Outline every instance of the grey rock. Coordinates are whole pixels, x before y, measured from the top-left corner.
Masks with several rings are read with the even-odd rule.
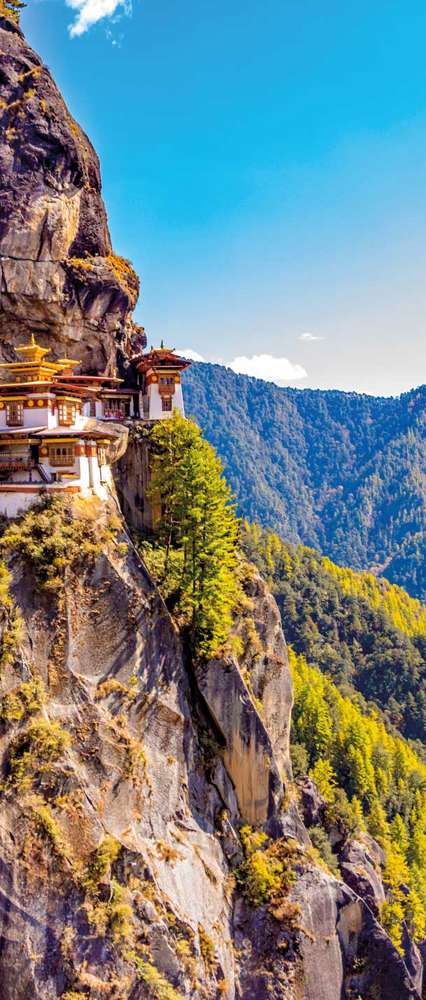
[[[304,822],[307,828],[316,825],[322,825],[324,819],[326,808],[326,804],[315,783],[312,779],[307,776],[302,781],[298,782],[298,788],[300,796],[300,804]]]
[[[53,355],[75,357],[81,360],[84,370],[104,370],[115,365],[117,342],[130,339],[132,331],[130,314],[138,296],[139,282],[132,269],[113,255],[101,190],[99,162],[91,143],[70,114],[48,70],[28,45],[18,27],[0,17],[1,109],[0,175],[1,179],[0,217],[0,351],[5,361],[14,358],[14,348],[35,332],[40,343],[52,349]]]
[[[361,835],[359,839],[349,841],[344,847],[340,857],[340,866],[343,879],[370,907],[377,917],[380,908],[385,899],[385,893],[382,880],[380,867],[378,866],[377,859],[383,852],[377,843],[370,837]]]

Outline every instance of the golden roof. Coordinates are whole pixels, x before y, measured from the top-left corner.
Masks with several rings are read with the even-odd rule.
[[[4,370],[13,376],[26,376],[28,381],[41,381],[63,373],[71,373],[78,363],[65,357],[56,361],[49,361],[45,360],[45,356],[51,353],[49,348],[44,348],[36,342],[34,335],[33,333],[28,343],[16,347],[16,351],[24,360],[5,363],[0,363],[0,370]]]
[[[37,344],[33,333],[29,342],[27,345],[16,346],[16,351],[23,356],[29,362],[40,362],[46,354],[50,353],[50,348],[44,348]]]

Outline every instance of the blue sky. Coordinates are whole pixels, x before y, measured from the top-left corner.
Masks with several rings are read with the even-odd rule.
[[[115,250],[131,259],[143,282],[137,314],[153,343],[162,337],[173,346],[192,349],[207,359],[233,362],[235,367],[298,386],[332,387],[384,394],[401,392],[425,380],[426,254],[426,8],[423,2],[296,0],[233,1],[133,0],[133,10],[112,0],[72,0],[74,11],[61,0],[32,0],[21,21],[31,43],[48,63],[72,112],[90,136],[101,158],[104,192]],[[112,12],[72,38],[69,28],[83,29],[105,10]]]

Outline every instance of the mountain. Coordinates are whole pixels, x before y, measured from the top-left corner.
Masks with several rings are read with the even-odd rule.
[[[426,600],[426,472],[425,423],[426,385],[395,398],[380,398],[343,392],[281,388],[266,382],[236,374],[220,365],[193,364],[183,377],[187,416],[192,414],[222,458],[228,479],[235,492],[242,515],[278,532],[283,538],[311,546],[330,556],[336,563],[374,572],[402,585],[412,595]]]
[[[367,710],[368,704],[380,707],[388,723],[406,736],[426,743],[426,607],[399,587],[366,573],[340,567],[311,549],[283,542],[277,535],[245,522],[242,531],[242,543],[247,556],[256,566],[270,587],[278,603],[287,640],[296,652],[317,666],[337,683],[342,691]],[[419,751],[425,755],[424,745]]]

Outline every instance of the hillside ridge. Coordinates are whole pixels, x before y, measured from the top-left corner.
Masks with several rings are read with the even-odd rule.
[[[235,373],[218,365],[193,364],[184,377],[187,412],[198,421],[208,439],[217,448],[243,516],[278,532],[284,539],[309,545],[328,555],[338,564],[371,571],[405,587],[414,597],[426,598],[426,566],[423,539],[426,528],[426,460],[425,437],[426,389],[425,384],[398,397],[376,397],[339,391],[284,388]]]

